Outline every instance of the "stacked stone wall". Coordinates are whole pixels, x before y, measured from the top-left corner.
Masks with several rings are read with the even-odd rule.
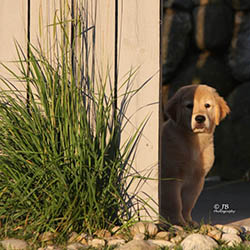
[[[216,129],[215,140],[215,147],[216,161],[212,173],[219,175],[224,179],[236,179],[244,177],[249,179],[250,165],[250,0],[164,0],[164,16],[162,32],[163,91],[163,103],[166,103],[167,99],[172,96],[175,91],[182,86],[189,84],[207,84],[217,89],[220,95],[222,95],[228,103],[232,111],[226,120]]]

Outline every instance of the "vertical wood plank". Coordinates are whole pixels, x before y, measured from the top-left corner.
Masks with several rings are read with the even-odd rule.
[[[4,63],[8,67],[15,72],[18,73],[16,61],[18,59],[15,46],[15,41],[17,41],[26,53],[27,33],[27,0],[1,0],[0,17],[0,37],[1,41],[0,50],[0,62]],[[14,83],[12,79],[10,74],[0,65],[0,74],[5,77],[11,80],[12,83]],[[25,90],[25,86],[19,82],[15,82],[16,87],[21,90]],[[0,81],[0,87],[4,87],[3,83]]]
[[[71,2],[68,0],[64,1],[60,0],[37,0],[35,1],[31,1],[31,10],[30,17],[31,15],[30,26],[30,38],[31,44],[37,48],[41,48],[47,58],[53,58],[53,54],[56,50],[55,46],[56,42],[56,38],[58,41],[62,40],[59,25],[59,18],[62,11],[70,20],[70,12],[69,7],[71,6],[65,7],[67,2]],[[57,16],[57,18],[54,17]],[[53,24],[56,23],[56,25]]]
[[[124,75],[132,69],[132,71],[137,69],[132,88],[137,89],[147,81],[146,85],[138,92],[129,106],[128,115],[131,125],[126,130],[124,136],[125,138],[135,132],[135,131],[146,118],[149,118],[140,140],[135,161],[135,167],[138,172],[145,177],[152,178],[152,180],[147,180],[141,187],[139,195],[145,202],[149,202],[150,206],[157,212],[159,211],[158,206],[158,172],[159,138],[159,111],[160,65],[160,0],[125,0],[119,2],[119,59],[118,63],[119,67],[119,84],[121,85],[124,80]],[[156,219],[158,218],[156,214],[146,206],[150,216]],[[148,218],[148,213],[145,211],[141,213]],[[136,183],[130,191],[135,192]]]
[[[86,34],[87,34],[89,41],[89,51],[88,60],[92,63],[91,67],[95,67],[96,75],[101,75],[104,77],[109,73],[111,78],[113,74],[114,60],[114,28],[115,12],[114,1],[82,0],[74,0],[73,2],[74,6],[82,6],[82,13],[83,17],[86,21],[85,25],[90,29]],[[63,1],[47,0],[38,0],[31,2],[31,43],[37,45],[38,45],[38,40],[42,41],[42,47],[47,49],[50,45],[48,39],[52,40],[53,34],[53,27],[48,25],[53,24],[54,20],[53,20],[55,11],[59,14],[60,10],[64,12],[69,20],[71,19],[71,7],[72,1],[70,0]],[[93,57],[95,58],[95,62],[93,62]]]
[[[98,70],[104,75],[109,72],[106,71],[110,69],[110,76],[113,77],[114,59],[114,55],[115,21],[115,0],[110,1],[96,1],[97,8],[96,19],[96,54],[95,52],[96,58],[96,65]]]

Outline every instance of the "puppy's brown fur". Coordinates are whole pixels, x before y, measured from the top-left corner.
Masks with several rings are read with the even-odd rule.
[[[216,90],[206,85],[191,85],[180,88],[177,92],[167,103],[166,110],[169,120],[163,124],[162,139],[162,163],[161,176],[162,180],[161,187],[162,192],[161,215],[173,224],[185,225],[190,224],[195,224],[191,216],[191,212],[200,194],[204,184],[205,177],[213,165],[214,159],[214,154],[213,135],[215,128],[220,122],[230,111],[230,110],[223,98],[219,96]]]

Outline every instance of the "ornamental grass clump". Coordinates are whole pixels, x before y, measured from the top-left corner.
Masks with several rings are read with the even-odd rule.
[[[108,71],[106,76],[93,77],[87,73],[93,71],[93,65],[89,65],[84,54],[88,51],[86,34],[89,30],[81,32],[72,39],[64,25],[73,25],[75,32],[84,26],[80,14],[78,22],[58,20],[51,28],[60,30],[61,39],[54,33],[53,53],[46,54],[40,46],[36,47],[29,44],[29,52],[27,56],[16,42],[19,70],[18,74],[6,67],[14,81],[4,78],[0,79],[5,86],[0,92],[0,123],[0,227],[6,231],[19,229],[23,231],[40,233],[47,231],[58,232],[64,234],[74,231],[91,233],[101,228],[109,228],[131,219],[131,210],[136,193],[131,198],[128,194],[128,189],[133,179],[130,175],[130,170],[139,138],[145,122],[140,127],[137,131],[121,145],[121,134],[128,121],[125,115],[129,102],[136,92],[130,90],[133,74],[129,76],[123,85],[126,89],[124,93],[118,95],[121,105],[119,109],[115,107],[116,100]],[[23,92],[19,89],[18,84],[24,85],[27,91]],[[77,51],[75,45],[80,36],[81,43],[77,42]]]

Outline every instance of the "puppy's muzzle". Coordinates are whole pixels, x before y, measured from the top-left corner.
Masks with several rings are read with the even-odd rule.
[[[202,115],[198,115],[195,117],[195,121],[199,124],[201,124],[205,122],[206,118],[206,117]]]

